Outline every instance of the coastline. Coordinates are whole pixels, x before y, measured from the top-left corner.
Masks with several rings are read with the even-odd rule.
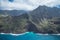
[[[48,34],[36,33],[30,32],[26,32],[24,33],[17,34],[11,33],[0,33],[1,34],[5,35],[9,35],[18,36],[27,34],[31,33],[30,34],[42,35],[60,35],[60,34]]]

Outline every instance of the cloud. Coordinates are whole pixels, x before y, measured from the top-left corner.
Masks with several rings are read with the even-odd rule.
[[[31,4],[39,5],[43,5],[51,7],[53,7],[57,5],[60,5],[60,0],[29,0],[33,3]]]
[[[28,4],[27,2],[16,0],[14,2],[10,2],[7,0],[1,0],[1,4],[0,8],[3,10],[15,10],[13,9],[18,10],[33,10],[35,8],[33,6]]]
[[[3,10],[33,10],[35,9],[40,5],[44,6],[43,5],[50,7],[53,7],[59,5],[60,5],[60,0],[15,0],[12,2],[11,2],[7,0],[0,0],[0,9]]]

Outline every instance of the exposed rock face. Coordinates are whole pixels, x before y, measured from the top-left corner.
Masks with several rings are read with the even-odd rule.
[[[39,31],[35,25],[31,22],[28,22],[28,23],[27,27],[26,25],[27,31],[32,32],[38,33]]]
[[[60,33],[59,29],[60,30],[60,27],[59,26],[60,26],[60,21],[55,21],[54,23],[53,22],[51,24],[48,22],[48,20],[45,22],[45,20],[40,20],[44,18],[49,19],[51,21],[51,19],[54,19],[55,17],[60,17],[60,8],[53,7],[54,8],[46,7],[46,6],[39,6],[38,8],[32,11],[26,12],[26,11],[19,11],[19,10],[16,10],[14,11],[13,9],[12,11],[5,10],[4,11],[2,10],[0,11],[0,14],[9,15],[5,17],[2,17],[0,16],[0,34],[1,32],[5,32],[5,33],[22,33],[27,31],[30,31],[30,32],[35,32],[35,33]],[[48,23],[45,25],[46,22]],[[44,24],[44,25],[41,25],[41,24]],[[41,21],[43,21],[42,23]],[[59,24],[58,26],[57,24]],[[32,22],[34,22],[32,23]],[[37,24],[35,25],[35,24]],[[39,26],[37,27],[37,26]],[[30,21],[31,20],[31,21]],[[54,20],[53,20],[54,21]],[[44,23],[45,22],[45,23]],[[34,23],[34,24],[33,23]],[[53,23],[53,24],[52,24]],[[40,28],[40,29],[39,29]]]

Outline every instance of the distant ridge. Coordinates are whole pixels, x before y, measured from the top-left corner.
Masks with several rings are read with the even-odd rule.
[[[28,12],[29,11],[21,10],[0,10],[0,14],[7,14],[13,16],[17,16]]]

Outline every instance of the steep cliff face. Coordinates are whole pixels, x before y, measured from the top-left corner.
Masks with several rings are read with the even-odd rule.
[[[42,33],[60,33],[59,29],[60,31],[60,26],[59,28],[60,24],[58,25],[59,24],[54,24],[54,21],[59,19],[57,18],[60,18],[60,9],[55,7],[52,8],[44,6],[39,6],[38,8],[32,11],[27,11],[29,12],[16,10],[14,11],[7,11],[9,10],[5,11],[7,10],[2,11],[1,9],[0,14],[0,34],[1,32],[8,33],[21,33],[29,31],[29,32]],[[1,16],[2,15],[4,16]],[[7,15],[9,16],[6,16]],[[54,19],[55,17],[55,20]],[[52,22],[52,20],[53,20],[53,21]],[[56,23],[57,22],[55,22],[55,23]]]
[[[38,19],[40,20],[42,18],[49,18],[47,19],[55,17],[60,17],[60,8],[54,7],[52,8],[44,6],[39,6],[39,7],[31,12],[30,13],[32,20],[34,20],[34,21]]]

